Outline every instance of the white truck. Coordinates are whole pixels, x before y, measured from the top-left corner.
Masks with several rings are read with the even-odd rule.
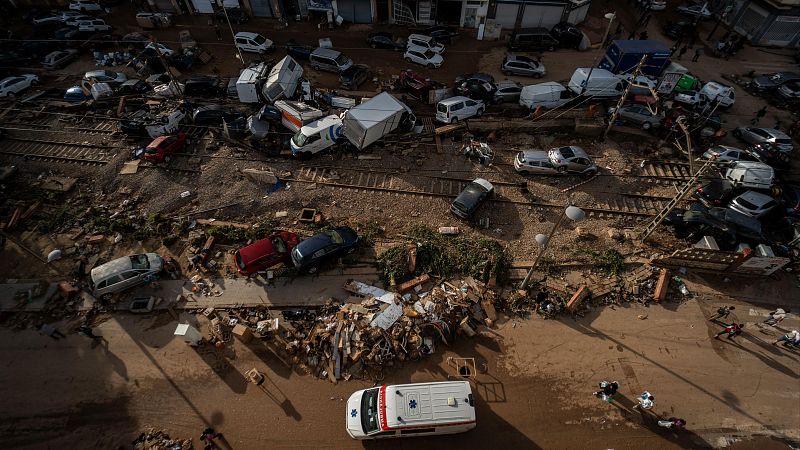
[[[293,132],[299,131],[301,127],[325,116],[324,112],[302,102],[279,100],[274,103],[274,107],[281,112],[281,123]]]
[[[341,119],[336,116],[329,116],[298,128],[296,133],[291,142],[292,154],[306,157],[330,147],[343,136],[360,151],[402,126],[413,126],[416,118],[409,108],[390,94],[384,92],[351,109],[347,110]]]
[[[299,81],[303,74],[302,66],[289,56],[286,56],[271,68],[265,63],[246,68],[241,72],[236,84],[236,88],[239,100],[243,103],[254,103],[263,102],[272,103],[281,98],[294,96]]]

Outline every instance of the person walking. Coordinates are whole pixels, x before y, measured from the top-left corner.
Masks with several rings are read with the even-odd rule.
[[[692,59],[692,62],[698,62],[699,58],[702,53],[702,48],[700,47],[698,47],[695,51],[694,55]]]
[[[67,337],[56,328],[51,325],[42,323],[39,327],[39,333],[50,337],[55,340],[59,340],[61,338],[65,338]]]
[[[756,116],[751,120],[751,125],[756,125],[766,114],[767,110],[767,106],[765,105],[760,109],[756,112]]]
[[[646,40],[649,38],[648,34],[646,30],[643,30],[639,35],[639,40]]]
[[[779,342],[783,342],[785,347],[794,346],[800,346],[800,332],[797,330],[793,330],[787,333],[780,337],[771,344],[776,346]]]
[[[638,405],[635,405],[634,408],[639,408],[643,410],[649,410],[653,408],[655,404],[653,395],[647,391],[644,391],[638,399]]]
[[[724,334],[728,334],[727,339],[732,339],[741,334],[744,324],[733,323],[729,325],[725,325],[724,329],[718,333],[713,337],[718,340],[720,336]]]
[[[679,61],[688,50],[688,46],[687,45],[682,46],[680,50],[677,58]]]
[[[684,427],[686,423],[684,419],[672,417],[668,418],[670,419],[664,420],[659,420],[658,425],[665,428],[674,428],[679,429]]]
[[[86,325],[81,325],[77,330],[79,335],[93,339],[101,339],[101,336],[95,335],[93,332],[92,328]]]
[[[611,402],[619,387],[618,381],[609,382],[605,380],[599,383],[600,390],[593,393],[593,395],[600,398],[604,401]]]
[[[634,39],[636,34],[636,30],[634,29],[629,33],[627,41],[628,40],[632,40]]]
[[[724,306],[718,308],[715,314],[714,314],[707,320],[712,321],[713,321],[724,318],[727,318],[731,311],[735,310],[735,306]]]
[[[222,36],[220,28],[218,24],[216,22],[214,25],[214,30],[218,41],[222,41]]]
[[[778,323],[784,320],[786,316],[790,311],[788,308],[784,310],[783,308],[777,308],[776,310],[769,313],[770,317],[762,322],[768,325],[774,326]]]
[[[217,444],[213,441],[218,438],[222,438],[222,433],[215,432],[214,428],[208,427],[201,433],[200,439],[201,443],[205,444],[204,450],[211,450]]]

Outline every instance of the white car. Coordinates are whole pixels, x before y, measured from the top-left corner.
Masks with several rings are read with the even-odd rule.
[[[439,68],[443,63],[443,58],[440,54],[428,49],[416,46],[409,46],[404,55],[404,59],[409,62],[411,62],[425,66],[429,68]]]
[[[63,20],[64,24],[71,27],[77,27],[79,22],[91,21],[95,19],[94,17],[79,13],[75,13],[78,15],[67,17]]]
[[[478,117],[482,115],[485,109],[484,103],[479,100],[475,100],[462,96],[457,96],[438,101],[436,109],[436,120],[445,123],[451,123],[466,119],[473,117]]]
[[[77,23],[77,27],[79,31],[92,32],[96,32],[111,31],[112,27],[105,22],[104,20],[100,19],[91,19],[93,20],[81,21]]]
[[[767,195],[754,191],[747,191],[733,199],[729,205],[729,209],[739,212],[748,216],[759,218],[767,214],[778,206],[777,201]]]
[[[758,160],[744,150],[735,147],[724,145],[715,145],[706,150],[702,155],[702,157],[709,160],[713,160],[722,162],[745,161],[756,161]]]
[[[172,56],[175,52],[174,50],[160,43],[155,43],[151,42],[144,48],[154,49],[155,51],[156,47],[161,54],[161,55],[166,56]]]
[[[0,81],[0,97],[13,97],[17,94],[35,85],[39,84],[39,77],[33,74],[25,74],[21,75],[8,77]]]
[[[71,0],[68,7],[70,10],[79,11],[103,11],[103,7],[97,3],[92,1],[84,0]]]
[[[262,35],[250,32],[239,32],[235,34],[235,39],[236,47],[242,51],[246,52],[265,53],[274,49],[274,43]]]
[[[711,11],[707,8],[705,4],[685,4],[677,7],[678,14],[681,14],[694,17],[698,17],[701,19],[709,19],[712,15]]]
[[[127,80],[127,76],[123,73],[104,70],[97,70],[93,71],[85,72],[83,79],[86,80],[93,80],[99,82],[113,84],[118,85],[123,83]]]
[[[696,91],[684,91],[674,96],[674,101],[686,104],[687,105],[695,106],[705,100],[703,95]]]
[[[657,86],[657,81],[644,75],[637,76],[633,85],[629,93],[631,95],[645,95],[650,96]],[[618,75],[619,78],[623,80],[626,84],[630,82],[632,75],[629,73],[624,75]]]

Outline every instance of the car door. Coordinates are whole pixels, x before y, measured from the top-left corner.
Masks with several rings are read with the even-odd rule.
[[[585,158],[581,157],[576,157],[568,160],[568,168],[572,171],[581,172],[586,169],[589,165],[589,161]]]
[[[16,77],[8,81],[4,90],[7,92],[17,93],[23,90],[25,86],[24,85],[24,77]]]
[[[411,53],[413,61],[417,63],[418,64],[424,65],[426,61],[425,57],[424,56],[421,52],[415,51],[413,51],[409,53]]]
[[[463,118],[465,113],[463,110],[465,105],[464,106],[464,102],[459,102],[450,106],[450,114],[451,120],[459,120]]]
[[[236,38],[236,45],[241,49],[245,51],[251,50],[250,49],[248,43],[249,42],[247,39],[239,37],[240,38]]]
[[[478,102],[477,102],[473,100],[467,100],[465,103],[465,116],[472,116],[476,114],[478,106]]]

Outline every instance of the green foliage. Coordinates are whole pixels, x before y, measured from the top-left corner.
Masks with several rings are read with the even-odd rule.
[[[161,240],[163,245],[168,247],[174,244],[179,240],[178,236],[173,234],[165,237]]]
[[[250,240],[255,240],[265,238],[273,229],[272,221],[264,220],[247,229],[231,226],[211,227],[206,230],[207,234],[215,237],[224,243],[231,244],[243,244]]]
[[[44,221],[40,227],[40,230],[45,233],[49,233],[54,232],[69,224],[70,222],[74,220],[74,216],[69,205],[63,205],[57,209]]]
[[[447,277],[457,274],[471,276],[484,282],[494,275],[500,281],[506,277],[509,263],[505,250],[498,241],[487,239],[472,239],[467,237],[442,235],[424,226],[414,226],[407,234],[416,245],[416,269],[412,274],[408,270],[410,256],[408,246],[400,245],[390,248],[378,257],[378,266],[384,281],[391,284],[422,273],[427,273],[438,276]]]
[[[608,275],[617,275],[624,271],[624,257],[616,249],[607,249],[602,252],[592,251],[588,252],[594,268]]]
[[[375,239],[383,235],[384,231],[381,227],[377,221],[366,221],[357,223],[357,230],[361,238],[361,242],[365,245],[370,246],[374,245]]]

